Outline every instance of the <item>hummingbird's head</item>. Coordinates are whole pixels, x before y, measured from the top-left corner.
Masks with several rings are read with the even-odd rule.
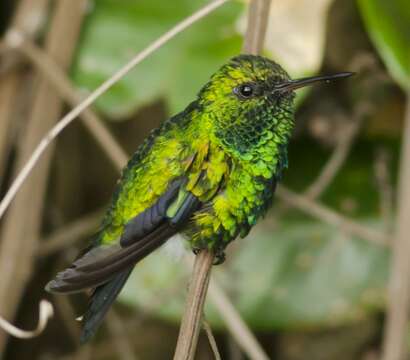
[[[216,136],[220,139],[222,144],[241,153],[246,152],[256,145],[267,132],[276,133],[288,136],[293,125],[293,102],[296,89],[321,81],[329,81],[335,78],[350,76],[352,73],[342,73],[330,76],[314,77],[292,80],[284,69],[276,63],[264,57],[252,55],[240,55],[233,58],[213,75],[208,83],[203,87],[198,95],[198,101],[204,111],[212,119]]]

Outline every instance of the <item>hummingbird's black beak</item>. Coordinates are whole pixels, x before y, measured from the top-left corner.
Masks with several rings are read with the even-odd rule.
[[[350,77],[355,74],[351,72],[343,72],[336,74],[332,75],[318,76],[309,77],[298,79],[290,80],[286,82],[276,85],[274,89],[276,91],[284,92],[291,91],[307,86],[311,85],[318,82],[329,82],[337,79]]]

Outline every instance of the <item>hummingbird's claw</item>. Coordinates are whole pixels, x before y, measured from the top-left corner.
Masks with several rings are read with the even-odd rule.
[[[214,267],[216,265],[219,265],[225,262],[226,256],[224,251],[222,250],[218,250],[215,254],[215,259],[213,263]]]

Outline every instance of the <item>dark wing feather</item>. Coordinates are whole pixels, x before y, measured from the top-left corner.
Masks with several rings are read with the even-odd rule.
[[[133,243],[142,239],[154,230],[162,223],[167,220],[166,215],[167,210],[170,204],[174,201],[178,194],[180,188],[184,181],[182,179],[178,179],[170,184],[167,190],[156,202],[156,203],[133,218],[126,224],[120,240],[121,247],[126,247]]]
[[[101,245],[93,248],[77,260],[67,269],[56,276],[46,287],[46,291],[64,293],[77,292],[89,288],[99,286],[109,281],[119,273],[133,266],[164,243],[171,237],[178,232],[181,227],[200,206],[201,202],[189,192],[173,218],[168,218],[166,212],[169,206],[175,199],[183,183],[182,179],[172,183],[167,190],[157,201],[154,205],[131,220],[126,226],[119,243],[112,245]]]
[[[181,206],[176,213],[175,216],[170,219],[169,218],[169,222],[173,227],[178,228],[185,223],[196,210],[198,210],[201,205],[201,203],[198,198],[191,193],[188,193],[188,194],[185,200]]]
[[[104,246],[96,247],[79,259],[74,262],[71,267],[62,272],[57,274],[56,278],[47,284],[46,290],[52,292],[68,293],[81,291],[85,289],[98,286],[107,282],[118,273],[134,265],[160,246],[168,239],[178,231],[166,222],[144,238],[127,247],[123,248],[118,245]]]

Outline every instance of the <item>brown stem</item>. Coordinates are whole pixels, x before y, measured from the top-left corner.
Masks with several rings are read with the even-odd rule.
[[[16,109],[23,106],[20,101],[17,107],[16,99],[23,87],[22,87],[24,76],[22,71],[8,71],[2,74],[0,85],[0,175],[0,179],[3,178],[2,174],[5,168],[5,163],[11,149],[13,136],[12,135],[13,129],[16,125],[15,118]],[[38,30],[39,22],[32,19],[34,16],[40,19],[43,17],[38,15],[44,12],[48,4],[48,0],[22,0],[19,3],[11,23],[11,27],[18,29],[26,34],[27,38],[33,37]],[[2,53],[10,54],[10,49],[3,39]],[[3,65],[5,59],[1,59]]]
[[[353,234],[361,238],[377,244],[385,246],[389,244],[389,236],[380,231],[371,228],[354,221],[336,212],[305,196],[297,194],[281,185],[277,186],[276,196],[282,200],[310,215],[319,219],[326,223],[339,227],[348,233]]]
[[[51,57],[27,38],[18,49],[44,76],[56,89],[64,100],[72,106],[75,107],[82,101],[82,97],[78,93],[66,75]],[[108,150],[108,154],[111,160],[120,171],[127,161],[128,156],[110,134],[107,128],[97,114],[89,108],[81,114],[81,118],[85,126],[95,138],[99,145]]]
[[[195,257],[194,267],[189,287],[187,300],[184,314],[183,315],[179,334],[176,348],[174,356],[174,360],[190,360],[194,359],[200,330],[202,321],[203,310],[210,277],[211,270],[214,260],[214,255],[211,251],[203,250]]]
[[[77,219],[57,230],[41,241],[39,243],[37,250],[36,255],[42,257],[55,253],[72,245],[79,239],[90,234],[97,229],[101,221],[102,215],[102,211],[98,211],[86,215]]]
[[[203,320],[203,328],[208,338],[209,343],[212,351],[214,355],[215,360],[220,360],[222,359],[217,345],[216,340],[213,334],[212,329],[208,322],[204,319]]]
[[[261,53],[263,49],[263,44],[264,42],[268,19],[271,0],[253,0],[249,6],[247,30],[245,37],[242,52],[256,55]]]
[[[410,249],[410,158],[410,93],[408,93],[405,117],[405,125],[403,133],[403,140],[399,181],[398,202],[398,211],[396,223],[396,234],[393,246],[393,254],[389,284],[387,317],[387,321],[385,331],[383,349],[383,360],[401,360],[408,359],[407,341],[408,331],[408,322],[410,306],[410,263],[409,259]]]

